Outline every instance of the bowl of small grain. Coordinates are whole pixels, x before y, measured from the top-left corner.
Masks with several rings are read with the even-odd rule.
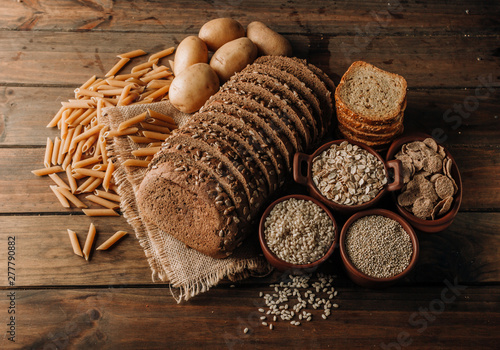
[[[407,276],[416,264],[419,253],[419,243],[415,232],[409,223],[396,213],[383,209],[372,209],[365,211],[359,212],[350,217],[344,225],[340,235],[340,254],[348,275],[352,281],[361,286],[369,288],[386,288]]]
[[[317,200],[308,196],[295,194],[283,197],[275,201],[266,209],[261,218],[259,228],[259,240],[264,255],[268,262],[278,270],[294,273],[308,273],[313,271],[331,256],[337,244],[339,234],[336,222],[332,214],[324,204]]]
[[[335,211],[348,214],[367,209],[374,205],[389,191],[395,191],[401,189],[402,185],[400,173],[401,169],[401,163],[398,159],[386,161],[375,151],[370,147],[361,143],[347,141],[342,139],[329,142],[321,146],[311,155],[295,153],[293,163],[293,175],[295,182],[306,186],[311,196],[319,200]],[[393,169],[392,181],[388,170]]]

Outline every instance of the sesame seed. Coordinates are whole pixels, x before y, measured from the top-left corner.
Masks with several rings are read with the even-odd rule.
[[[273,324],[270,324],[269,327],[270,330],[273,330],[274,328]]]
[[[263,327],[264,326],[268,326],[267,322],[262,322]]]
[[[249,332],[249,328],[245,328],[243,332],[245,333],[243,334],[247,334]]]

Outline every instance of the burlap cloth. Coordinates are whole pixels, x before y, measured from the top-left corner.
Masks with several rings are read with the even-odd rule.
[[[114,137],[108,144],[108,153],[115,165],[114,180],[118,187],[118,192],[121,198],[121,210],[126,220],[133,228],[151,268],[153,282],[168,281],[173,288],[172,293],[178,302],[189,298],[206,291],[224,278],[236,281],[252,275],[264,275],[270,272],[270,267],[262,256],[256,243],[257,232],[228,258],[224,259],[213,259],[189,248],[183,243],[167,234],[154,225],[141,219],[141,215],[136,203],[136,193],[146,173],[146,168],[120,166],[122,162],[128,159],[135,158],[131,152],[139,148],[138,144],[125,137]],[[191,115],[182,113],[175,109],[168,101],[157,103],[107,108],[103,109],[102,122],[112,129],[116,129],[120,123],[145,111],[149,108],[172,117],[180,127],[188,120]]]

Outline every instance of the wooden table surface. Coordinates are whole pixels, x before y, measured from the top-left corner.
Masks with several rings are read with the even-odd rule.
[[[348,348],[417,349],[498,348],[500,321],[500,20],[499,1],[321,1],[192,1],[1,0],[0,5],[0,271],[0,349],[48,349],[233,348]],[[354,60],[364,60],[407,78],[409,90],[405,121],[406,130],[442,134],[461,171],[464,189],[463,203],[454,223],[446,231],[436,234],[418,233],[421,249],[418,266],[404,282],[385,290],[369,290],[354,285],[345,275],[337,252],[323,270],[337,276],[334,284],[339,293],[336,299],[339,307],[326,322],[318,316],[298,327],[278,321],[273,331],[258,324],[259,292],[271,293],[270,283],[280,280],[280,274],[246,280],[233,286],[229,281],[183,304],[176,304],[166,283],[153,283],[144,254],[134,236],[128,236],[110,252],[95,254],[89,263],[72,253],[66,231],[68,227],[82,234],[93,221],[100,232],[131,231],[123,218],[88,218],[76,210],[63,210],[48,189],[49,179],[36,177],[29,171],[43,166],[45,138],[56,136],[58,131],[44,128],[62,102],[73,96],[73,89],[95,74],[102,76],[116,61],[117,54],[140,48],[152,53],[179,43],[187,34],[196,34],[205,21],[228,15],[245,25],[254,20],[263,21],[290,40],[297,55],[324,69],[336,83]],[[15,247],[15,281],[8,278],[9,247]],[[106,237],[97,236],[98,245]]]

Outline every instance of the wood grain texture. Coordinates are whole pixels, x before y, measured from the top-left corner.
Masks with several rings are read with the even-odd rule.
[[[240,21],[245,25],[255,20],[270,24],[273,29],[282,32],[344,33],[355,34],[369,32],[376,32],[384,35],[394,33],[405,35],[438,34],[449,33],[478,34],[491,33],[500,28],[498,20],[500,9],[498,2],[485,0],[471,3],[463,0],[450,3],[444,0],[425,3],[425,6],[417,2],[372,0],[360,3],[347,1],[332,2],[325,0],[310,2],[295,0],[285,2],[239,1],[220,0],[197,2],[195,7],[191,1],[149,2],[145,0],[130,1],[96,1],[92,0],[78,1],[38,0],[0,5],[0,28],[15,30],[36,30],[150,32],[182,33],[196,31],[208,20],[220,17],[232,17]]]
[[[313,320],[298,327],[283,321],[276,322],[274,330],[261,326],[257,309],[263,301],[257,297],[259,292],[269,293],[273,291],[270,287],[216,288],[187,303],[177,304],[166,288],[124,288],[69,290],[16,290],[17,316],[17,342],[14,347],[3,336],[0,342],[2,349],[41,349],[60,348],[83,349],[96,348],[103,349],[176,348],[220,348],[237,349],[283,347],[285,339],[291,348],[304,349],[347,348],[352,349],[377,347],[397,341],[399,333],[406,332],[411,341],[411,346],[419,349],[494,348],[497,340],[496,331],[500,322],[500,287],[470,287],[457,291],[457,297],[449,291],[443,282],[434,287],[393,288],[389,291],[364,290],[357,288],[340,287],[336,301],[340,306],[327,321],[320,318],[321,313],[311,309]],[[444,310],[434,314],[428,311],[429,322],[418,312],[423,309],[441,311],[439,301],[443,294],[450,302],[442,303]],[[2,297],[0,307],[5,310],[8,302]],[[251,329],[247,335],[242,332],[245,327]]]
[[[308,59],[331,75],[334,80],[338,82],[351,63],[356,60],[365,60],[382,68],[402,75],[407,79],[409,88],[422,87],[465,87],[474,88],[481,85],[480,77],[490,77],[491,86],[500,86],[498,43],[498,36],[477,38],[465,36],[408,37],[404,36],[377,36],[297,35],[287,35],[294,48],[296,56]],[[0,83],[9,84],[80,85],[93,75],[104,75],[117,61],[117,54],[140,48],[152,53],[177,44],[188,35],[196,32],[175,34],[167,33],[148,33],[146,41],[144,33],[118,33],[98,32],[78,33],[78,40],[74,40],[75,33],[23,31],[0,36],[0,69],[3,73],[0,79]],[[135,60],[140,63],[144,58]]]

